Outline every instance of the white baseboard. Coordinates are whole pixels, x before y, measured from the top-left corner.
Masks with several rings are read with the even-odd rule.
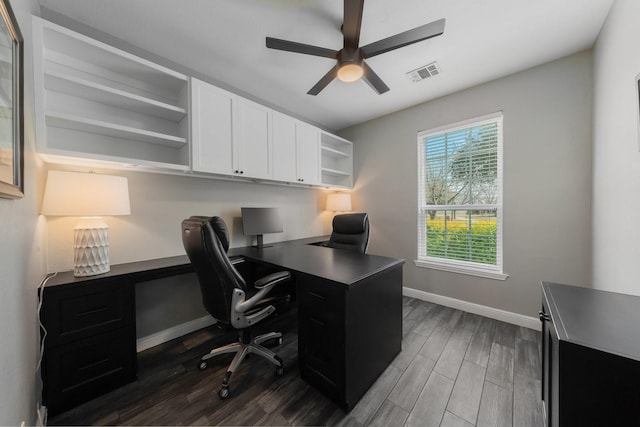
[[[137,353],[147,349],[166,342],[202,328],[209,326],[215,323],[215,320],[210,316],[203,316],[203,317],[184,323],[177,325],[165,330],[143,337],[137,339]]]
[[[403,287],[403,295],[414,298],[446,306],[479,315],[536,330],[541,330],[541,324],[538,318],[523,315],[470,302],[440,295],[414,289]]]
[[[414,298],[446,306],[521,326],[540,331],[541,327],[539,319],[507,311],[436,294],[405,287],[403,287],[403,295]],[[141,338],[137,339],[137,353],[147,349],[211,325],[215,323],[211,316],[204,316],[202,317]]]

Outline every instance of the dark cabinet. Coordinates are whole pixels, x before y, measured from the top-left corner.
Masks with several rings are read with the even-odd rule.
[[[552,283],[542,282],[542,309],[540,313],[542,324],[542,396],[547,426],[640,426],[640,297]]]
[[[346,411],[350,411],[401,350],[402,326],[402,264],[349,285],[332,282],[307,275],[297,276],[299,317],[298,353],[301,377],[331,398]]]
[[[133,283],[128,279],[111,279],[87,281],[70,279],[70,283],[45,287],[41,294],[43,304],[41,314],[43,327],[44,351],[43,370],[43,399],[48,408],[49,414],[54,415],[134,380],[136,376],[135,328]]]

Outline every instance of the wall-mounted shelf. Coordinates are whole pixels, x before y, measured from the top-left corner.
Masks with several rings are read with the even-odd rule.
[[[339,137],[322,131],[321,138],[321,181],[324,186],[350,188],[353,186],[353,147],[351,142]]]
[[[106,157],[124,164],[157,163],[172,169],[176,167],[186,170],[190,169],[188,96],[190,79],[184,75],[55,24],[33,17],[34,63],[38,151],[46,155],[64,152],[66,158],[76,157],[91,160],[98,160]]]
[[[325,174],[337,177],[350,177],[351,175],[350,173],[343,171],[336,170],[327,168],[322,168],[321,170],[323,174]]]
[[[177,148],[183,147],[186,143],[186,139],[182,137],[173,136],[131,127],[90,119],[84,117],[53,113],[49,113],[46,117],[46,122],[48,126],[64,128],[71,130],[86,132],[92,134],[98,134],[125,140],[131,140],[153,144],[164,145]]]
[[[48,161],[69,164],[125,168],[166,173],[188,173],[194,176],[315,187],[351,188],[353,184],[353,148],[351,142],[247,99],[185,75],[37,17],[32,18],[37,151]],[[283,141],[281,132],[276,131],[276,142],[272,133],[274,115],[291,124],[291,141]],[[274,159],[274,143],[279,157]]]
[[[351,153],[341,151],[325,146],[324,145],[321,149],[323,154],[330,157],[343,158],[347,158],[351,157]]]
[[[184,118],[187,114],[187,110],[183,107],[178,106],[136,94],[128,92],[96,82],[70,75],[54,71],[49,71],[45,76],[45,88],[52,91],[64,93],[103,104],[109,105],[168,120],[178,122]]]

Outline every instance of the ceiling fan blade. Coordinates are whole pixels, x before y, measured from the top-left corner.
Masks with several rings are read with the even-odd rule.
[[[357,49],[358,47],[361,29],[361,25],[363,13],[364,0],[344,0],[344,19],[342,28],[344,39],[344,48],[350,48]]]
[[[326,87],[337,75],[338,65],[336,65],[328,72],[306,93],[312,95],[316,95]]]
[[[396,49],[443,34],[445,25],[445,19],[441,19],[430,23],[378,41],[365,46],[361,48],[364,52],[366,59],[395,49]]]
[[[329,58],[336,59],[338,53],[336,50],[328,49],[311,45],[280,39],[270,37],[266,37],[266,47],[269,48],[286,51],[304,54]]]
[[[390,90],[389,88],[375,72],[370,68],[364,61],[362,65],[364,70],[362,79],[374,90],[379,94],[382,94]]]

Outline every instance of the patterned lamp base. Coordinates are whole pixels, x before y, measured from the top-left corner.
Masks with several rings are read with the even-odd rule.
[[[108,225],[103,221],[101,217],[83,217],[80,222],[74,229],[74,277],[81,277],[91,276],[105,273],[110,271],[109,250]]]

